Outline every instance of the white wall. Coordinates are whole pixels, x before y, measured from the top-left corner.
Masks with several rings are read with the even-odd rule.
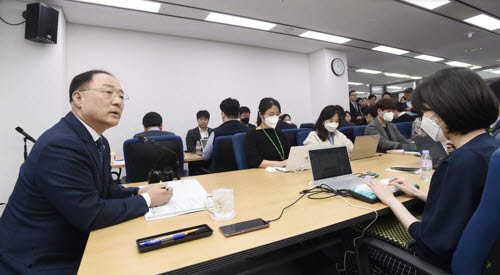
[[[68,50],[68,82],[75,75],[86,70],[97,68],[107,70],[115,75],[130,98],[126,105],[119,125],[109,130],[104,134],[119,155],[122,151],[123,141],[142,131],[142,116],[149,111],[155,111],[161,114],[164,120],[164,129],[171,131],[184,138],[189,129],[196,127],[196,112],[201,109],[206,109],[211,113],[210,127],[217,127],[221,122],[219,104],[224,98],[233,97],[239,100],[241,105],[249,106],[252,112],[251,121],[256,121],[258,102],[264,97],[272,96],[280,102],[283,112],[289,113],[296,122],[311,122],[311,114],[308,55],[303,54],[194,39],[73,24],[68,24],[67,44]]]
[[[322,49],[310,54],[309,55],[310,76],[311,88],[311,101],[312,115],[314,120],[318,117],[324,107],[328,105],[341,105],[345,110],[349,111],[348,94],[347,60],[344,52],[328,49]],[[340,76],[336,76],[331,69],[331,61],[336,58],[341,59],[345,65],[345,72]]]
[[[0,92],[1,96],[0,105],[0,174],[2,178],[0,185],[0,202],[6,202],[11,193],[17,179],[20,166],[23,162],[23,145],[22,136],[14,130],[18,125],[36,139],[40,135],[60,119],[67,110],[66,57],[66,44],[65,31],[66,23],[61,11],[59,15],[58,45],[36,43],[24,39],[25,25],[15,26],[10,26],[0,22]],[[0,16],[9,22],[14,23],[23,21],[21,14],[26,8],[26,3],[15,1],[0,0]],[[28,143],[28,150],[32,148],[32,143]],[[0,206],[0,214],[4,208]]]

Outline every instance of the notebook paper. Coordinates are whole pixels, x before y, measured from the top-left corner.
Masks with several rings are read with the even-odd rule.
[[[194,179],[187,179],[185,180],[181,180],[168,182],[168,186],[174,188],[174,194],[169,202],[161,206],[151,207],[145,215],[146,221],[150,221],[184,214],[192,212],[202,211],[206,209],[204,204],[207,194],[207,193],[200,183]]]

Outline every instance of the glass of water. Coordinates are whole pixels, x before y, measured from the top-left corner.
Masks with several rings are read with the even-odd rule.
[[[216,221],[225,221],[230,220],[236,216],[236,213],[234,205],[234,197],[232,188],[219,188],[212,191],[212,193],[207,195],[205,202],[205,206],[210,215],[211,218]]]

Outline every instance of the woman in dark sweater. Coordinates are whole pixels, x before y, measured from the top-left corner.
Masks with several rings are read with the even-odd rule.
[[[245,151],[248,164],[250,168],[264,168],[270,166],[286,166],[289,153],[290,147],[284,134],[280,130],[275,130],[281,111],[280,105],[278,101],[272,98],[263,98],[260,102],[256,130],[248,131],[245,140]]]
[[[421,222],[416,219],[393,195],[389,188],[373,180],[368,183],[381,201],[390,207],[396,216],[407,229],[416,241],[415,253],[418,257],[445,270],[449,271],[454,250],[466,225],[476,209],[480,201],[487,175],[488,165],[492,153],[500,146],[500,142],[493,139],[485,130],[498,116],[498,102],[486,83],[473,71],[463,68],[448,68],[436,72],[419,84],[412,99],[413,107],[423,114],[421,128],[432,138],[437,141],[451,140],[456,148],[437,168],[432,178],[428,194],[417,189],[404,179],[395,177],[390,184],[399,188],[407,194],[413,196],[426,202]],[[392,274],[394,270],[385,270]]]

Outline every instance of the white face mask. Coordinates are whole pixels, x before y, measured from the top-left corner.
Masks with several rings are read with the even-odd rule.
[[[339,124],[340,123],[332,122],[326,122],[325,124],[324,122],[324,127],[330,132],[335,132]]]
[[[444,123],[444,122],[439,125],[437,125],[436,121],[429,118],[436,114],[434,113],[429,117],[423,117],[421,125],[421,129],[425,131],[434,141],[445,141],[447,140],[441,127]]]
[[[392,121],[394,117],[394,113],[392,112],[386,112],[388,113],[384,113],[383,118],[386,122],[390,122]]]
[[[268,116],[267,118],[266,116],[264,121],[267,126],[274,129],[276,126],[279,120],[279,117],[277,116]]]

